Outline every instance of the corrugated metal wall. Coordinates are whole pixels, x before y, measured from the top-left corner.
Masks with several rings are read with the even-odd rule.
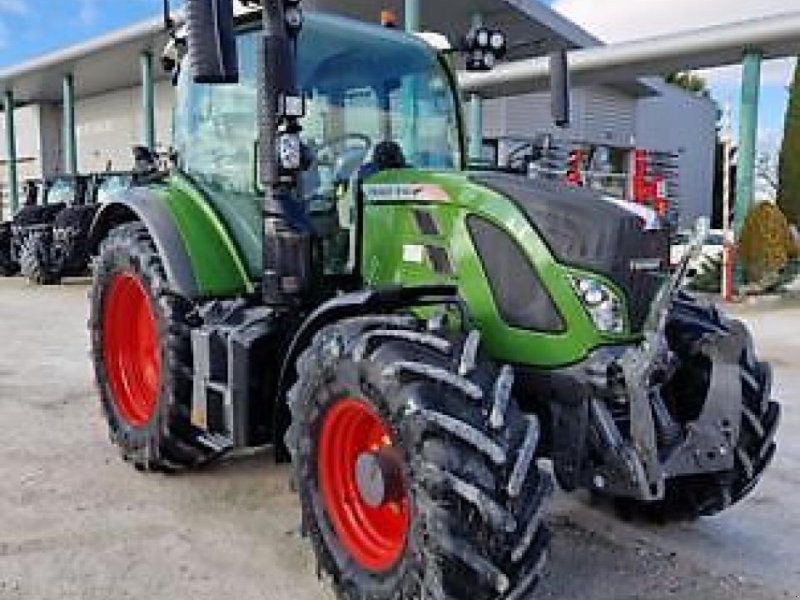
[[[655,80],[647,80],[662,93],[652,98],[636,99],[610,88],[600,86],[576,89],[572,92],[572,125],[565,129],[557,129],[552,125],[549,94],[545,93],[491,100],[484,103],[484,125],[486,138],[518,137],[531,138],[546,133],[566,142],[607,146],[622,149],[637,148],[676,155],[678,183],[669,193],[676,194],[675,200],[680,208],[680,224],[687,227],[699,216],[710,216],[713,188],[716,106],[709,99],[696,97]]]
[[[484,127],[486,138],[506,137],[532,137],[541,133],[551,133],[568,140],[619,147],[632,147],[636,128],[636,100],[612,89],[603,87],[574,89],[572,95],[572,125],[564,130],[553,127],[550,112],[550,97],[548,93],[531,94],[484,102]]]

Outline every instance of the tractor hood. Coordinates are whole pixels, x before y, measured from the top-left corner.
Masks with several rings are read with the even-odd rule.
[[[625,292],[629,304],[631,324],[635,330],[639,330],[647,317],[650,305],[662,283],[668,268],[669,233],[640,210],[626,207],[624,202],[606,197],[594,191],[567,185],[557,181],[533,180],[523,176],[499,173],[476,173],[469,176],[472,181],[503,196],[515,204],[541,236],[559,263],[606,276]]]

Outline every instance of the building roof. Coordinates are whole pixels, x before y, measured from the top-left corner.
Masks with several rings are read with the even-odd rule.
[[[449,0],[420,1],[421,29],[443,33],[452,41],[456,41],[466,33],[475,15],[480,15],[485,25],[502,29],[508,36],[512,57],[518,58],[540,54],[557,47],[578,48],[600,45],[600,41],[570,21],[537,0],[473,0],[469,2]],[[353,18],[378,21],[381,10],[392,10],[402,19],[404,0],[305,0],[305,6],[349,16]]]
[[[667,74],[672,72],[740,63],[744,52],[748,50],[758,51],[765,60],[800,55],[800,10],[779,15],[630,42],[575,50],[569,53],[570,74],[575,85],[580,86],[602,83],[629,82],[641,77]],[[502,64],[489,73],[461,73],[460,83],[463,88],[490,97],[546,90],[549,86],[549,62],[547,58],[535,57]]]
[[[76,96],[80,98],[137,85],[142,79],[138,57],[142,51],[152,51],[157,57],[167,41],[162,18],[155,18],[5,70],[0,71],[0,92],[13,88],[16,103],[20,105],[38,102],[61,102],[63,76],[71,73],[74,77]],[[480,14],[486,25],[503,29],[508,35],[511,50],[510,59],[524,58],[542,54],[555,47],[578,48],[597,46],[600,42],[576,25],[536,0],[473,0],[469,3],[438,0],[421,3],[421,29],[442,32],[455,42],[466,32],[475,13]],[[365,20],[373,18],[377,23],[382,9],[393,10],[402,17],[404,0],[305,0],[306,9],[327,11]],[[638,83],[628,81],[618,86],[633,94],[645,93],[649,89]],[[167,76],[157,67],[154,71],[159,78]]]

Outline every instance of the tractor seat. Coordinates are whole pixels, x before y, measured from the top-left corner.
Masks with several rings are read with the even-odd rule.
[[[397,169],[403,169],[408,166],[402,149],[399,144],[393,141],[383,141],[376,145],[373,151],[373,155],[372,160],[361,166],[356,175],[356,183],[360,186],[368,178],[382,171]]]

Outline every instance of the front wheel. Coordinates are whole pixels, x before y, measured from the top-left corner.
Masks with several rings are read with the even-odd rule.
[[[544,506],[553,486],[548,475],[540,471],[535,460],[540,431],[537,418],[521,414],[510,394],[513,376],[509,367],[499,371],[477,357],[477,332],[467,336],[445,336],[426,331],[414,318],[378,316],[345,321],[322,331],[298,362],[298,381],[289,394],[292,424],[287,436],[303,510],[305,533],[310,536],[320,565],[331,576],[339,596],[347,600],[393,600],[401,598],[469,598],[483,600],[528,598],[538,583],[550,537],[543,523]]]
[[[710,381],[709,364],[700,354],[699,345],[705,339],[733,338],[739,348],[739,382],[742,392],[742,408],[740,434],[734,452],[734,469],[724,472],[680,477],[667,481],[665,498],[660,502],[648,503],[626,500],[618,501],[618,507],[624,517],[641,516],[659,522],[690,520],[717,514],[743,499],[753,491],[776,452],[775,436],[780,418],[780,405],[771,399],[772,373],[769,364],[757,360],[751,336],[744,324],[721,314],[716,307],[701,304],[687,295],[674,305],[668,321],[667,334],[671,349],[679,359],[679,367],[665,389],[669,403],[688,412],[691,418],[699,413]]]

